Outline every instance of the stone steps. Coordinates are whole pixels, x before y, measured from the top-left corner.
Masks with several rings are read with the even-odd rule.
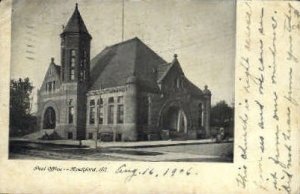
[[[27,139],[36,140],[40,138],[47,133],[49,135],[53,133],[54,131],[54,129],[43,129],[41,130],[40,130],[36,132],[23,136],[24,139]]]

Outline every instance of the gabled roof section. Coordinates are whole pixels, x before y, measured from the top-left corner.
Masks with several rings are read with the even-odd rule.
[[[80,13],[78,9],[78,5],[76,2],[76,6],[75,9],[66,26],[63,31],[62,35],[68,33],[80,33],[87,34],[91,39],[91,36],[88,31],[85,25]]]
[[[184,74],[180,65],[177,58],[177,53],[176,55],[175,53],[174,58],[172,62],[168,64],[164,64],[160,65],[159,70],[160,68],[157,81],[159,83],[161,83],[170,71],[170,70],[176,66],[182,74]]]
[[[41,89],[45,89],[45,83],[49,81],[57,81],[56,83],[57,85],[55,86],[59,87],[61,82],[60,74],[61,68],[61,66],[55,64],[54,59],[55,58],[51,58],[51,62],[48,67],[46,74],[45,74],[41,88]]]
[[[165,64],[166,62],[138,38],[135,38],[107,47],[104,50],[91,60],[91,83],[90,90],[96,90],[102,88],[106,88],[120,86],[125,85],[128,77],[135,75],[139,86],[143,89],[147,88],[147,90],[159,90],[157,83],[157,71],[159,64]]]

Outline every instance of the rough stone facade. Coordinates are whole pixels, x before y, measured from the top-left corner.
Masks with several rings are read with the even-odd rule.
[[[38,123],[40,129],[55,129],[58,135],[66,139],[100,139],[104,141],[126,141],[172,139],[196,139],[208,136],[210,132],[210,117],[211,93],[206,86],[202,91],[186,78],[175,54],[172,62],[168,63],[137,38],[131,39],[106,48],[90,61],[90,42],[92,38],[87,30],[76,5],[74,12],[61,35],[61,66],[55,64],[54,59],[52,59],[42,85],[38,93]]]

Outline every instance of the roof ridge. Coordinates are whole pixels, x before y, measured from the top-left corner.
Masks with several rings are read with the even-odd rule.
[[[121,45],[121,44],[125,44],[130,42],[134,40],[139,40],[138,37],[133,37],[135,38],[128,39],[124,41],[118,43],[108,46],[104,47],[106,48],[110,48]]]

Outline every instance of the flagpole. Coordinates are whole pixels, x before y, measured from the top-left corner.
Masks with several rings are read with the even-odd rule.
[[[125,0],[122,0],[122,41],[124,41],[124,12]]]

